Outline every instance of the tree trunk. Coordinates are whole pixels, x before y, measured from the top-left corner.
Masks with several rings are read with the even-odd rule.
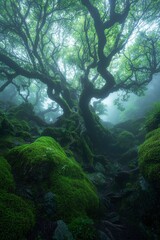
[[[96,153],[105,153],[107,152],[112,139],[111,140],[111,135],[109,131],[101,125],[100,119],[93,111],[89,105],[90,100],[90,96],[89,92],[85,91],[84,90],[80,97],[79,106],[81,116],[83,117],[87,133],[93,145],[93,147]]]

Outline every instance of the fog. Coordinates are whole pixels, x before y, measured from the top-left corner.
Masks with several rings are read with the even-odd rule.
[[[138,96],[134,94],[130,94],[128,101],[125,102],[121,101],[120,102],[125,110],[121,111],[118,108],[114,103],[115,99],[117,99],[119,95],[121,95],[120,91],[116,93],[110,94],[110,95],[107,99],[103,100],[103,102],[106,106],[107,110],[107,114],[99,116],[103,119],[101,120],[105,121],[110,122],[114,124],[130,119],[134,120],[135,119],[144,117],[148,111],[152,108],[155,102],[160,101],[160,74],[156,74],[158,75],[155,75],[152,81],[147,87],[147,89],[144,93],[144,96]]]
[[[144,117],[148,111],[152,108],[155,102],[160,101],[160,74],[157,74],[147,87],[147,90],[145,91],[143,96],[138,96],[134,94],[130,94],[128,99],[125,101],[119,100],[119,106],[124,109],[119,110],[117,105],[114,104],[117,98],[121,99],[122,92],[121,91],[114,93],[110,94],[108,98],[105,99],[101,102],[104,104],[102,112],[105,113],[99,117],[106,122],[110,122],[114,124],[132,119],[132,120]],[[23,102],[23,99],[19,95],[13,85],[9,85],[4,91],[0,93],[0,101],[2,101],[3,108],[8,107],[9,102],[13,104],[19,104]],[[52,102],[47,96],[47,95],[44,91],[46,89],[44,85],[43,91],[43,97],[39,97],[39,103],[36,105],[35,110],[39,116],[46,108],[51,108],[50,106]],[[58,108],[57,111],[53,111],[45,115],[45,121],[50,122],[55,121],[58,116],[62,114],[61,108]],[[29,102],[33,103],[35,101],[34,97],[35,93],[31,91],[31,95],[29,98]]]

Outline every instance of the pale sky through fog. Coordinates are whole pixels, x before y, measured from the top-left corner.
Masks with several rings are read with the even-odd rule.
[[[107,114],[100,117],[105,121],[110,122],[114,124],[118,123],[118,122],[122,121],[122,116],[126,115],[125,117],[126,119],[125,120],[132,118],[134,116],[135,118],[142,117],[147,110],[148,112],[148,108],[151,108],[152,104],[154,104],[154,102],[160,101],[160,74],[157,74],[154,78],[150,83],[147,88],[148,88],[146,92],[145,91],[145,96],[143,96],[139,97],[134,94],[132,94],[127,102],[124,102],[124,107],[127,108],[123,111],[120,111],[116,108],[118,107],[114,105],[114,100],[117,98],[118,94],[119,93],[114,93],[110,94],[110,96],[104,100],[103,101],[107,106]],[[132,106],[132,109],[130,109],[130,106]],[[132,112],[133,116],[130,115]],[[142,108],[143,105],[143,110]],[[134,110],[133,108],[134,106]]]

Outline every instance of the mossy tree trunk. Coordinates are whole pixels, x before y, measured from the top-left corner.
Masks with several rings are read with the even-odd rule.
[[[79,101],[79,113],[80,115],[83,119],[86,129],[86,131],[89,137],[95,151],[99,153],[106,152],[110,143],[111,139],[111,137],[109,131],[101,125],[100,118],[95,114],[94,109],[90,106],[90,102],[93,97],[94,97],[95,91],[95,90],[93,86],[89,81],[85,79],[84,85],[84,87],[80,96]]]

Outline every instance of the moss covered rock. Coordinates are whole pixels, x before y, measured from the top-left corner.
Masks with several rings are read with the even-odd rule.
[[[22,131],[30,132],[28,131],[30,131],[30,127],[28,123],[24,120],[19,120],[15,118],[11,118],[11,122],[14,127],[15,132]]]
[[[13,191],[15,187],[14,178],[13,180],[13,175],[11,173],[11,168],[8,162],[2,157],[0,157],[0,191],[2,190],[9,191]]]
[[[160,185],[160,130],[159,128],[149,133],[146,140],[139,148],[139,167],[142,174],[146,179],[149,182],[155,186],[159,187]]]
[[[117,138],[117,144],[119,145],[120,149],[128,150],[133,147],[134,147],[135,143],[135,137],[131,132],[127,131],[123,131],[120,133],[119,134]]]
[[[32,135],[26,131],[19,131],[16,133],[16,137],[19,137],[26,141],[31,141],[32,139]]]
[[[34,111],[33,108],[34,108],[32,104],[30,103],[23,103],[18,106],[12,108],[11,112],[13,112],[13,113],[17,118],[22,119],[28,120],[30,117],[30,116],[34,115]]]
[[[60,128],[54,127],[47,127],[49,128],[45,128],[43,132],[40,134],[43,136],[49,136],[53,138],[60,143],[62,147],[64,147],[66,151],[71,150],[72,152],[78,159],[82,164],[86,164],[91,165],[93,164],[93,154],[91,148],[91,144],[89,143],[89,139],[87,139],[87,137],[83,135],[80,137],[78,133],[75,131],[71,130],[71,131],[66,128],[58,127]]]
[[[76,218],[75,218],[69,226],[69,228],[73,234],[74,239],[78,239],[85,240],[85,239],[90,240],[95,240],[97,239],[97,235],[95,229],[93,220],[89,218],[84,218],[78,217]]]
[[[21,198],[13,194],[4,192],[5,191],[0,191],[0,239],[3,240],[20,240],[25,239],[26,236],[28,232],[33,226],[35,221],[32,207],[28,204]]]
[[[9,134],[13,134],[14,128],[13,124],[11,123],[5,114],[1,113],[0,114],[0,134],[3,135]]]
[[[160,102],[157,102],[153,107],[146,117],[145,126],[145,130],[146,128],[147,132],[149,132],[159,127],[160,125]]]
[[[22,183],[31,185],[33,190],[39,188],[39,185],[45,191],[50,191],[55,193],[57,202],[57,218],[63,219],[69,223],[74,217],[80,216],[93,215],[97,211],[99,202],[96,192],[94,187],[88,179],[80,166],[75,160],[74,158],[68,158],[63,149],[53,138],[49,137],[41,137],[34,142],[34,143],[22,145],[11,150],[7,157],[12,167],[16,177],[16,179]]]
[[[10,149],[16,146],[24,144],[25,142],[21,137],[17,137],[10,135],[6,135],[4,136],[0,136],[0,154],[3,155],[7,154],[7,153],[9,150]]]
[[[33,226],[35,220],[33,208],[21,198],[10,192],[14,192],[15,186],[14,180],[12,175],[11,172],[11,168],[8,162],[2,157],[0,157],[0,239],[3,240],[20,240],[24,239],[26,235]]]

